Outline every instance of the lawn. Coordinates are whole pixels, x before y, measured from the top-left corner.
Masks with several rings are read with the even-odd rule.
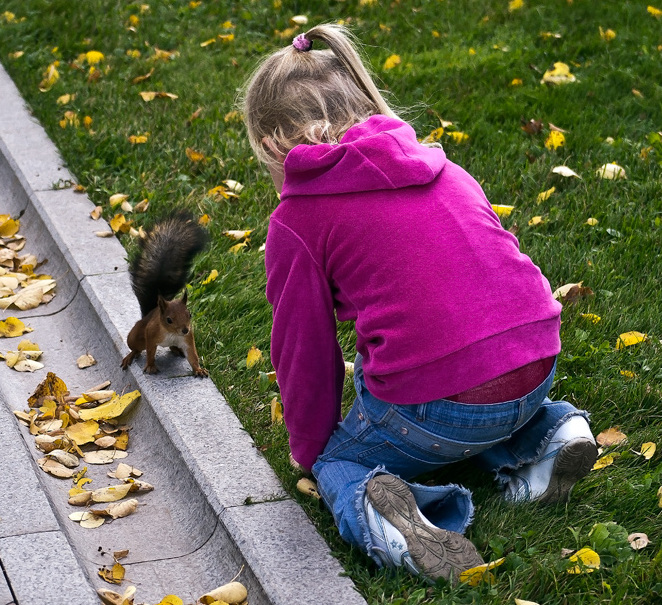
[[[245,4],[214,1],[154,0],[150,5],[106,0],[3,0],[0,15],[0,58],[36,115],[60,149],[77,181],[109,220],[122,212],[135,228],[146,227],[170,209],[184,207],[207,220],[213,245],[198,258],[190,291],[199,352],[212,377],[283,482],[304,507],[369,604],[476,603],[504,604],[519,599],[545,604],[662,603],[661,458],[638,455],[644,442],[661,444],[662,320],[660,239],[662,231],[662,2],[651,7],[644,1],[528,0],[330,1],[246,0]],[[614,463],[592,473],[576,487],[567,506],[505,505],[489,476],[467,465],[453,466],[425,480],[462,483],[473,490],[477,511],[469,535],[487,560],[505,559],[490,581],[452,587],[441,581],[435,587],[406,574],[382,571],[339,539],[328,511],[295,490],[298,475],[289,467],[285,427],[271,421],[271,403],[278,388],[269,381],[270,308],[264,296],[264,244],[270,213],[278,202],[267,172],[254,159],[235,103],[238,90],[261,56],[283,46],[306,27],[289,20],[299,14],[310,23],[343,20],[365,45],[364,52],[390,101],[423,138],[445,124],[440,140],[449,158],[475,175],[494,205],[507,206],[500,218],[556,288],[583,281],[581,295],[564,301],[562,347],[553,395],[590,411],[594,433],[618,426],[628,441],[604,448]],[[600,568],[569,574],[568,552],[588,546],[601,556]],[[557,61],[566,64],[575,81],[563,84],[541,84],[544,75]],[[148,199],[147,212],[125,213],[108,199],[121,192],[132,205]],[[347,361],[355,356],[350,326],[341,326],[340,338]],[[633,532],[645,532],[652,542],[640,551],[631,548],[625,536]],[[625,178],[600,178],[601,167],[612,162],[623,168]],[[618,347],[619,335],[631,331],[646,334],[645,341]],[[224,231],[251,229],[249,239],[231,240]],[[245,361],[252,346],[262,351],[263,359],[252,366]],[[130,254],[135,235],[117,233]],[[552,171],[563,165],[579,176],[563,176]],[[352,404],[351,380],[346,381],[345,404]],[[169,93],[149,100],[139,92]],[[416,239],[416,224],[401,226]],[[214,269],[217,279],[203,283]],[[244,186],[237,195],[232,180]]]

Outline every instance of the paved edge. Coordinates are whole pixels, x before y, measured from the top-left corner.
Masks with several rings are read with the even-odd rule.
[[[134,378],[142,394],[142,405],[150,405],[263,590],[270,604],[276,605],[297,603],[304,595],[308,603],[325,604],[365,605],[365,600],[357,593],[351,580],[341,575],[342,568],[301,508],[287,496],[270,466],[258,452],[231,409],[210,380],[195,380],[189,377],[169,380],[146,376],[134,368]],[[77,279],[115,346],[118,364],[125,350],[124,337],[140,313],[130,288],[123,246],[114,238],[100,239],[93,232],[110,228],[103,221],[93,222],[88,217],[93,204],[85,194],[73,194],[72,189],[57,190],[57,184],[76,180],[66,168],[57,150],[43,129],[31,115],[9,75],[0,64],[0,152],[16,179],[10,196],[25,197],[35,208]],[[30,565],[25,567],[5,569],[11,584],[21,582]],[[215,419],[221,417],[213,428],[222,427],[223,435],[208,430],[211,408]],[[81,245],[82,240],[91,241],[91,247]],[[178,406],[167,405],[175,400]]]

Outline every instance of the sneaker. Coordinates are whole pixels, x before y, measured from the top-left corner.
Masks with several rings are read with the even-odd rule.
[[[598,454],[596,444],[587,421],[583,416],[575,415],[561,425],[555,433],[537,461],[523,466],[512,473],[506,486],[505,499],[513,502],[536,501],[543,503],[567,502],[574,484],[592,469]]]
[[[484,563],[473,544],[467,539],[458,533],[442,529],[431,524],[418,509],[413,495],[408,486],[400,479],[392,475],[379,475],[369,480],[366,489],[365,507],[374,550],[386,567],[404,566],[416,575],[422,575],[432,580],[457,578],[461,572]]]

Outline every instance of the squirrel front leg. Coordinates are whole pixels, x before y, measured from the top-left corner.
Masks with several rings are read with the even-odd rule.
[[[206,377],[209,375],[208,371],[200,366],[198,354],[196,348],[193,334],[193,330],[189,331],[190,338],[186,340],[188,340],[186,348],[186,356],[188,361],[192,368],[195,375],[199,377]]]
[[[155,359],[157,347],[157,344],[149,344],[146,349],[146,364],[143,370],[146,374],[155,374],[159,372],[159,371],[155,363]]]

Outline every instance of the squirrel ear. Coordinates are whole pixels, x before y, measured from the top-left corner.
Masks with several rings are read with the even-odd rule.
[[[181,298],[182,303],[185,305],[187,304],[187,296],[188,292],[186,288],[185,287],[183,294]]]
[[[167,301],[160,295],[159,295],[157,300],[159,309],[162,314],[166,312],[167,305]]]

